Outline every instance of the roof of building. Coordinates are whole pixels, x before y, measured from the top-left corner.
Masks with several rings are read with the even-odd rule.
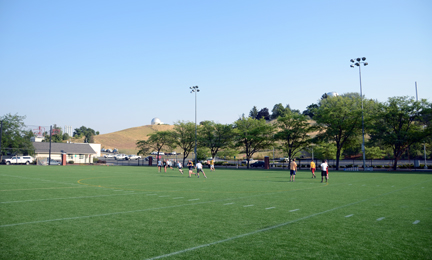
[[[85,143],[51,143],[51,153],[56,153],[77,154],[96,154],[96,153],[89,144]],[[49,153],[50,142],[33,142],[33,145],[35,149],[35,153]]]

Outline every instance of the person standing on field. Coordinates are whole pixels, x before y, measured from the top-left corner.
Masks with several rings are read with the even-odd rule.
[[[295,181],[295,177],[297,169],[297,165],[295,161],[295,160],[294,158],[290,164],[290,181],[294,182]]]
[[[157,166],[158,164],[158,172],[161,172],[162,162],[159,158],[158,162]]]
[[[181,174],[183,174],[182,165],[182,164],[179,160],[178,163],[178,169]]]
[[[210,167],[211,171],[215,171],[214,160],[213,158],[211,161],[210,159]]]
[[[326,181],[327,183],[327,173],[328,165],[326,161],[327,160],[322,160],[322,164],[320,165],[321,169],[321,175],[322,179],[321,184],[323,181],[325,177]]]
[[[310,164],[310,169],[312,173],[312,178],[316,178],[315,172],[316,168],[315,162],[312,160]]]
[[[167,164],[166,160],[163,160],[163,165],[165,174],[167,171]]]
[[[199,161],[196,165],[197,171],[197,178],[199,178],[199,173],[202,172],[205,178],[207,178],[204,171],[203,170],[203,166]]]

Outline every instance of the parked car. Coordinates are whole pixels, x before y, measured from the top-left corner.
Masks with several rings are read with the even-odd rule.
[[[51,161],[50,159],[48,164],[51,165],[61,165],[61,162],[51,159]]]
[[[106,152],[112,153],[114,151],[111,149],[106,149]]]
[[[114,159],[117,160],[124,160],[126,156],[125,154],[118,154],[114,156]]]
[[[137,160],[141,158],[141,156],[135,155],[128,155],[124,158],[127,160]]]
[[[32,163],[33,163],[34,159],[32,156],[13,156],[12,158],[8,159],[4,159],[3,161],[6,165],[13,164],[24,164],[28,165]]]
[[[155,151],[150,154],[154,155],[157,155],[157,151]],[[160,152],[159,155],[165,155],[164,152]]]
[[[111,154],[106,154],[102,157],[107,158],[112,158],[115,156]]]
[[[255,162],[251,164],[250,163],[250,167],[254,167],[259,168],[257,167],[264,168],[265,166],[265,162],[263,161],[257,161]]]
[[[249,162],[249,164],[252,164],[258,161],[259,160],[250,159]],[[247,164],[247,160],[244,160],[240,163],[244,164]]]
[[[102,147],[101,152],[106,152],[106,150],[107,149],[103,148]]]

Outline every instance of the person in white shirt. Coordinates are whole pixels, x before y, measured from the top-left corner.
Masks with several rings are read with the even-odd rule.
[[[207,178],[204,171],[203,170],[203,166],[199,161],[196,165],[197,171],[197,176],[199,179],[199,173],[202,172],[205,178]]]
[[[320,164],[321,169],[321,173],[322,181],[320,182],[323,182],[325,176],[326,181],[327,183],[327,171],[328,165],[326,160],[323,160],[321,166]]]
[[[158,165],[157,163],[158,168],[158,172],[161,172],[162,162],[161,160],[158,160]]]
[[[179,172],[181,172],[182,175],[183,173],[182,168],[182,164],[179,160],[178,163],[178,168]]]

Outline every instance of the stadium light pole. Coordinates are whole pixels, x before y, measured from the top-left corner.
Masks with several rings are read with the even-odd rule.
[[[361,64],[362,64],[367,67],[368,63],[364,61],[367,59],[364,57],[362,58],[356,58],[355,60],[353,59],[350,60],[353,64],[350,65],[351,68],[355,68],[356,65],[359,69],[360,89],[361,102],[362,116],[362,143],[363,163],[363,171],[365,171],[365,165],[366,167],[365,158],[365,147],[364,128],[364,116],[362,88],[361,73]]]
[[[197,92],[199,92],[200,91],[198,87],[199,86],[192,86],[191,88],[190,86],[191,92],[191,93],[195,93],[195,145],[194,149],[195,157],[195,166],[197,163]]]

